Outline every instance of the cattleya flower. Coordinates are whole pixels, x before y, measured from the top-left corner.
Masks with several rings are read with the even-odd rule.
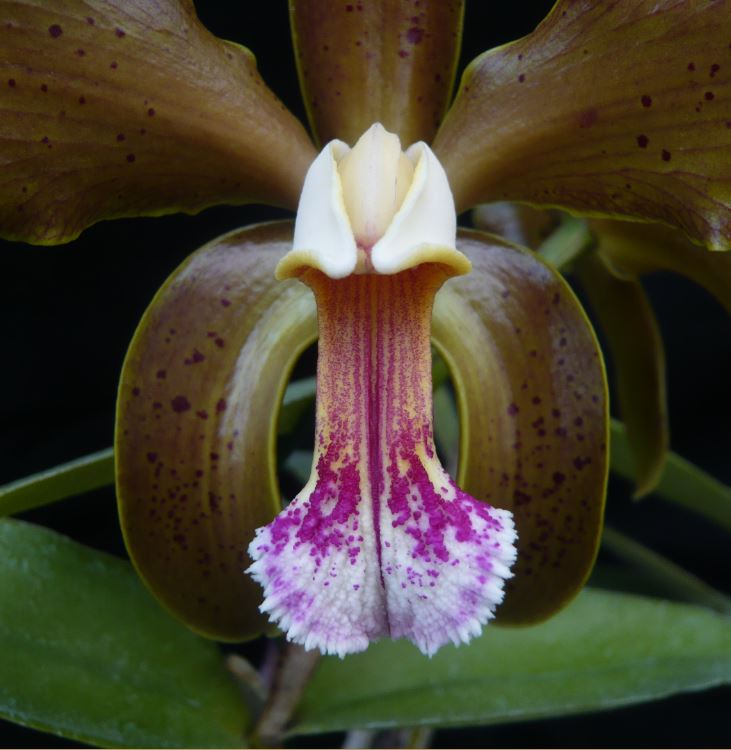
[[[533,34],[480,56],[469,66],[448,112],[462,20],[461,2],[290,0],[299,73],[313,131],[325,146],[318,157],[306,132],[265,87],[249,51],[209,35],[186,0],[69,0],[61,7],[18,0],[0,3],[5,52],[0,227],[8,237],[40,243],[66,242],[100,218],[199,210],[215,203],[259,202],[298,209],[293,237],[291,222],[263,224],[232,232],[204,246],[175,271],[152,302],[131,344],[120,384],[116,449],[120,518],[131,558],[152,592],[192,629],[226,641],[252,637],[267,628],[260,606],[298,643],[344,655],[381,636],[409,637],[425,652],[472,637],[491,616],[504,623],[535,623],[561,608],[582,586],[593,562],[602,521],[607,447],[606,387],[600,352],[582,309],[560,275],[533,254],[493,235],[455,228],[455,214],[484,201],[515,200],[587,214],[668,223],[715,249],[726,249],[730,232],[728,144],[731,137],[727,92],[729,10],[724,2],[560,1]],[[274,468],[278,407],[295,361],[319,334],[315,462],[307,485],[283,511]],[[430,343],[448,364],[460,404],[460,470],[455,484],[437,461],[432,436]]]

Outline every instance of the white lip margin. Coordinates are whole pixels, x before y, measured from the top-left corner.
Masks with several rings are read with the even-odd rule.
[[[382,274],[393,274],[431,260],[433,256],[443,256],[445,250],[451,250],[465,262],[464,256],[456,250],[456,216],[453,198],[445,171],[431,149],[423,142],[416,142],[405,153],[415,166],[414,178],[401,206],[385,233],[373,246],[371,253],[371,262],[376,272]]]
[[[296,217],[292,250],[281,260],[275,275],[279,278],[286,277],[293,268],[307,266],[319,269],[332,279],[342,278],[354,273],[357,261],[357,248],[343,199],[342,188],[337,164],[351,149],[343,141],[333,140],[323,149],[311,165],[305,179]]]

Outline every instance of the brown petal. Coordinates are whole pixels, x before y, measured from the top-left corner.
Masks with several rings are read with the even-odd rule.
[[[507,199],[566,208],[591,215],[614,215],[666,222],[682,228],[690,237],[715,249],[726,249],[731,235],[731,93],[731,57],[728,30],[731,23],[731,6],[724,1],[690,2],[638,0],[609,3],[561,0],[532,35],[478,57],[466,71],[457,99],[435,140],[434,149],[447,170],[459,210],[487,200]]]
[[[239,640],[259,634],[266,624],[258,609],[261,599],[259,587],[243,571],[250,563],[246,550],[256,528],[269,522],[280,509],[274,456],[279,403],[290,371],[299,354],[316,336],[315,304],[310,292],[298,281],[276,282],[273,269],[291,245],[291,223],[254,226],[222,237],[198,251],[172,275],[154,299],[137,330],[126,359],[119,391],[116,444],[119,509],[125,540],[133,562],[152,592],[175,614],[196,631],[221,640]]]
[[[584,254],[573,266],[597,316],[600,327],[606,338],[613,360],[620,414],[627,428],[627,434],[635,466],[636,497],[644,496],[653,490],[661,478],[669,443],[668,417],[667,413],[664,348],[656,318],[642,287],[636,279],[619,279],[610,272],[601,257],[594,253]]]
[[[451,370],[460,406],[461,432],[459,485],[473,496],[513,511],[518,531],[518,558],[515,577],[506,584],[506,599],[496,612],[499,623],[529,623],[544,619],[566,604],[583,585],[594,561],[602,524],[607,466],[607,438],[608,420],[605,376],[600,351],[588,321],[568,285],[552,270],[531,254],[483,233],[462,231],[457,247],[473,261],[473,273],[450,280],[437,296],[433,322],[433,340]]]
[[[413,4],[397,0],[337,0],[289,0],[300,81],[312,126],[322,144],[336,137],[352,145],[373,122],[381,122],[386,129],[399,135],[404,146],[419,140],[431,141],[446,110],[454,80],[462,27],[463,1],[426,0]]]
[[[63,3],[3,0],[0,4],[0,27],[3,41],[0,65],[0,165],[0,232],[7,237],[45,244],[70,241],[87,226],[101,219],[137,215],[157,215],[177,211],[196,212],[215,203],[242,203],[252,201],[295,207],[306,169],[316,153],[302,127],[263,84],[250,51],[214,37],[197,21],[191,0],[69,0]]]
[[[620,278],[632,278],[638,275],[659,271],[670,271],[685,276],[706,289],[731,314],[731,253],[708,253],[692,243],[678,231],[662,225],[595,219],[589,222],[590,229],[594,232],[597,242],[597,249],[611,271]]]

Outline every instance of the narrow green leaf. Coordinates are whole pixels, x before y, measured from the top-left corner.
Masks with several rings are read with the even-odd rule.
[[[308,688],[292,725],[292,733],[332,731],[354,727],[451,726],[500,723],[607,709],[731,682],[731,619],[696,607],[595,590],[585,590],[570,606],[548,622],[527,629],[490,628],[467,648],[446,647],[429,661],[406,642],[379,642],[366,652],[341,660],[325,657]]]
[[[155,603],[126,562],[89,549],[51,531],[16,520],[1,519],[0,528],[0,717],[87,743],[108,747],[241,747],[248,719],[234,682],[226,672],[216,646],[190,633]]]
[[[641,573],[646,581],[654,584],[654,590],[667,597],[711,608],[723,614],[731,615],[731,598],[716,590],[691,573],[659,554],[633,539],[612,528],[605,526],[602,539],[603,546],[623,561],[632,565],[632,574]]]
[[[112,448],[108,448],[26,477],[0,487],[0,516],[13,514],[48,504],[114,483],[114,461]]]
[[[664,471],[654,492],[659,496],[698,514],[705,516],[727,530],[731,531],[731,488],[725,485],[673,452],[669,452]],[[624,424],[616,420],[611,420],[611,469],[624,478],[633,481],[634,477],[632,460]]]

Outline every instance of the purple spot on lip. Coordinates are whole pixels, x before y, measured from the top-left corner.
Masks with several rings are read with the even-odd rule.
[[[48,30],[51,37],[56,38],[60,37],[63,32],[61,26],[56,24],[50,26]]]
[[[641,102],[643,107],[648,108],[652,105],[652,98],[648,95],[643,95],[641,98]]]
[[[12,88],[16,87],[16,83],[15,79],[12,78],[8,80],[8,86]]]
[[[512,417],[516,416],[518,414],[519,410],[518,406],[514,403],[512,403],[508,406],[507,410],[507,414]]]
[[[126,32],[120,28],[115,28],[115,35],[120,39],[126,36]]]
[[[643,149],[647,147],[649,142],[649,138],[645,135],[643,134],[637,136],[637,144],[640,148],[644,148]]]
[[[667,161],[666,162],[671,160],[671,152],[665,149],[663,149],[661,153],[661,157],[663,161]]]

